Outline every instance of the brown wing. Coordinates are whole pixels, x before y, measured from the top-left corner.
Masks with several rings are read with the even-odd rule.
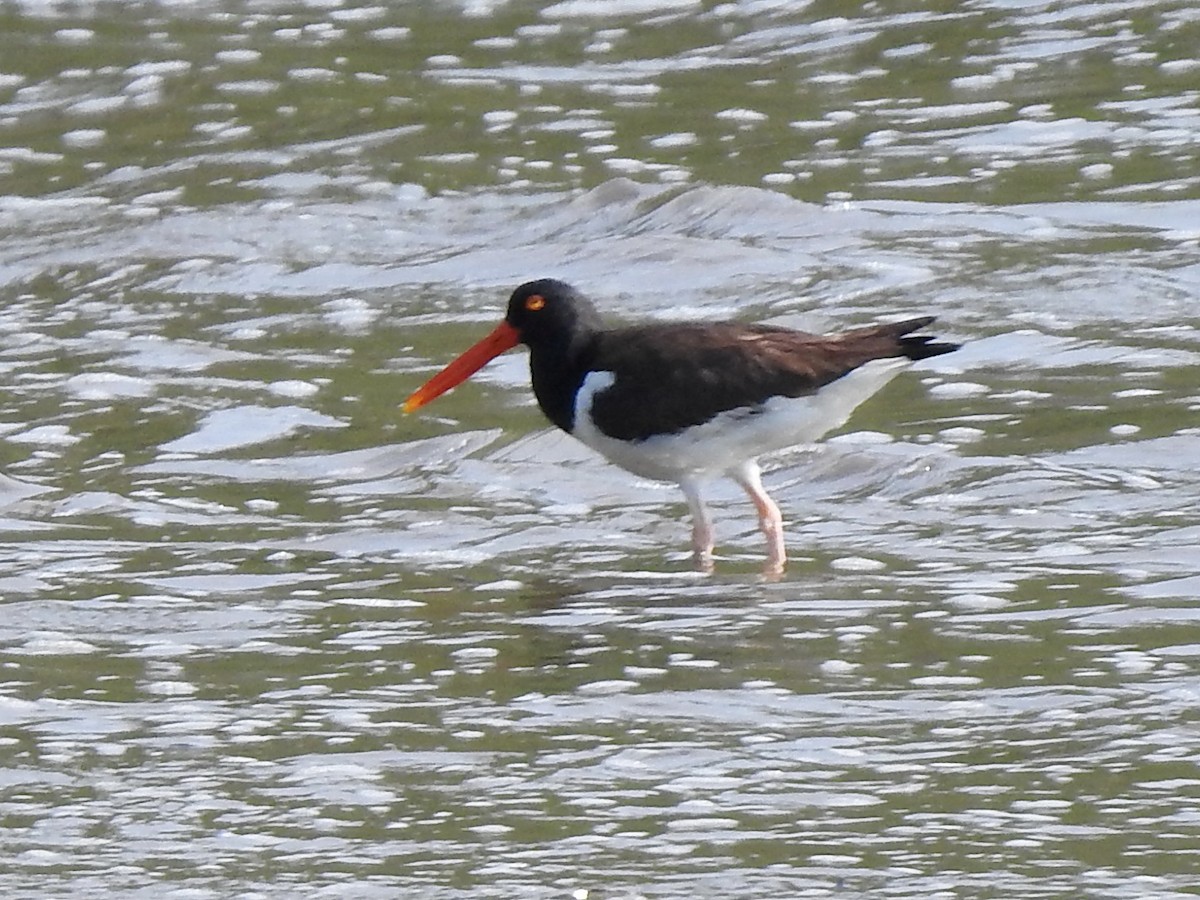
[[[918,359],[955,350],[957,345],[932,343],[930,336],[904,337],[933,319],[928,317],[825,336],[766,326],[731,324],[658,325],[606,331],[600,334],[591,368],[613,372],[614,384],[596,395],[592,405],[592,417],[599,430],[617,439],[638,440],[700,424],[723,412],[744,409],[750,414],[772,397],[797,397],[809,394],[870,360],[901,356]]]

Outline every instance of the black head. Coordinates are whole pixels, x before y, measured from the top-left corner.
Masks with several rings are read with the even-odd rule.
[[[532,348],[568,348],[601,328],[599,316],[591,301],[569,284],[555,279],[545,278],[521,284],[512,294],[508,306],[505,321],[520,333],[520,342]]]

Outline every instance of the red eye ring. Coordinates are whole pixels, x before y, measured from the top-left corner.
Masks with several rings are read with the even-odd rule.
[[[546,304],[545,298],[539,294],[531,294],[525,301],[524,305],[526,310],[534,312],[542,310]]]

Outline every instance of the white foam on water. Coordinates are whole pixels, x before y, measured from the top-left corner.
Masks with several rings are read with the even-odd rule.
[[[214,411],[206,415],[194,432],[161,445],[163,453],[185,453],[210,454],[279,439],[309,428],[345,428],[346,422],[304,408],[292,406],[276,407],[247,406]]]

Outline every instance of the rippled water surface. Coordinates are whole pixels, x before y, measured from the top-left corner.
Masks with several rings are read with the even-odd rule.
[[[0,7],[0,434],[0,893],[6,897],[1185,898],[1200,884],[1200,510],[1200,62],[1200,14],[1192,2],[702,3],[689,0],[65,4],[19,0]],[[717,574],[691,572],[680,492],[623,474],[544,426],[517,352],[413,417],[397,409],[407,393],[496,322],[515,283],[549,274],[577,283],[613,318],[738,318],[822,330],[929,312],[964,349],[903,374],[827,443],[773,459],[765,480],[784,511],[792,565],[780,581],[761,579],[762,539],[738,488],[716,484]]]

